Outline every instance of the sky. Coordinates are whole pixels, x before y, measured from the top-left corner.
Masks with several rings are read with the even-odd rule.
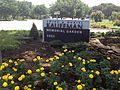
[[[112,3],[118,6],[120,6],[120,0],[80,0],[86,4],[88,4],[89,8],[90,7],[101,4],[102,3]],[[48,6],[56,1],[58,0],[17,0],[20,1],[27,1],[31,2],[35,5],[45,4],[47,7],[50,7]]]

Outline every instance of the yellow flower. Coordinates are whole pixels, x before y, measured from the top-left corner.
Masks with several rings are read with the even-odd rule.
[[[71,67],[74,65],[70,62],[69,65]]]
[[[81,80],[76,81],[79,83],[81,83]]]
[[[73,58],[76,59],[78,57],[74,56]]]
[[[76,51],[72,50],[73,53]]]
[[[81,71],[86,72],[86,69],[84,67],[80,69],[83,70]]]
[[[14,90],[20,90],[20,87],[19,86],[15,86]]]
[[[32,70],[29,69],[27,72],[28,74],[32,74]]]
[[[52,58],[48,59],[52,62],[54,59],[55,58]]]
[[[18,80],[21,81],[24,79],[21,77],[19,77]]]
[[[108,57],[106,58],[109,60],[112,58]]]
[[[113,70],[109,72],[111,73],[109,74],[114,74],[114,70]]]
[[[1,63],[6,67],[9,65],[6,63]]]
[[[59,56],[55,57],[56,59],[57,60],[61,58],[57,57]]]
[[[28,90],[28,87],[26,86],[24,86],[24,90]]]
[[[80,57],[78,57],[78,60],[82,60],[82,58]]]
[[[3,69],[0,65],[0,71]]]
[[[14,63],[16,67],[18,64],[19,63],[15,61]]]
[[[30,88],[26,89],[29,90],[33,90]]]
[[[62,56],[62,54],[59,54],[59,56]]]
[[[83,62],[81,63],[85,65],[86,63],[87,62]]]
[[[101,73],[98,71],[94,72],[98,75]]]
[[[2,77],[3,80],[8,80],[8,75],[5,75],[3,76]]]
[[[43,71],[44,69],[44,67],[41,67],[40,70]]]
[[[16,72],[17,70],[15,67],[11,68],[14,69],[12,70]]]
[[[36,69],[36,72],[39,73],[40,71],[40,69]]]
[[[82,59],[83,62],[85,62],[85,59]]]
[[[37,60],[37,58],[34,58],[33,61],[36,62]]]
[[[83,86],[82,88],[82,85],[77,85],[77,89],[80,90],[82,90]]]
[[[14,81],[12,79],[11,84],[14,84]]]
[[[46,61],[47,62],[49,62],[48,58]]]
[[[82,84],[82,86],[85,86],[85,84]]]
[[[43,78],[45,75],[45,73],[43,72],[40,74]]]
[[[24,80],[25,76],[24,73],[23,75],[22,73],[21,78],[23,78]]]
[[[89,78],[92,78],[90,79],[94,78],[93,74],[89,74]]]
[[[91,89],[94,90],[98,90],[95,88]]]
[[[63,57],[64,54],[65,53],[61,53]]]
[[[65,49],[64,52],[67,52],[69,50]]]
[[[54,81],[53,85],[57,85],[59,83],[55,82]]]
[[[60,66],[63,67],[64,67],[64,65]]]
[[[120,81],[120,78],[119,79]]]
[[[7,87],[8,86],[7,82],[5,82],[2,84],[3,87]]]
[[[11,80],[13,79],[13,76],[9,76],[8,79]]]
[[[87,63],[90,63],[88,60]]]
[[[119,75],[120,74],[120,70],[118,70]]]
[[[71,53],[71,51],[68,52]]]
[[[91,70],[92,74],[94,71],[95,70]]]
[[[94,62],[93,63],[97,61],[95,59],[91,59],[90,62]]]
[[[25,61],[25,59],[21,59],[18,61],[23,62]]]
[[[10,76],[10,73],[8,73],[7,76]]]
[[[7,62],[12,63],[13,61],[11,59]]]
[[[114,71],[115,74],[119,74],[117,70]]]
[[[28,87],[32,87],[31,83],[30,85],[29,83]]]
[[[62,87],[58,87],[58,90],[63,90]]]
[[[2,64],[1,69],[4,69],[6,67],[3,65]]]
[[[37,59],[40,60],[41,60],[40,56],[37,56]]]
[[[57,73],[54,74],[57,75]]]
[[[56,86],[56,89],[60,88],[58,87],[60,86]]]

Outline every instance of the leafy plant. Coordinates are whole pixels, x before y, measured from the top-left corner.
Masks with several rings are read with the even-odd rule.
[[[30,32],[29,36],[33,38],[35,40],[37,40],[39,36],[39,33],[35,24],[33,22],[33,25]]]

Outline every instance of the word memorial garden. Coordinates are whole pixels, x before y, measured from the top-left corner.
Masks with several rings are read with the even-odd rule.
[[[82,41],[89,42],[89,36],[90,32],[89,25],[89,20],[66,20],[50,19],[44,19],[43,22],[43,30],[44,28],[43,37],[43,41],[47,41],[48,42],[56,40],[59,40],[63,42],[78,42]]]

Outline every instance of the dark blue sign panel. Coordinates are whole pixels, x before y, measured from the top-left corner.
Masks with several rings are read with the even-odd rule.
[[[89,25],[86,25],[90,23],[82,21],[76,20],[77,21],[73,20],[45,20],[44,22],[43,20],[43,24],[44,30],[43,37],[44,41],[51,42],[49,41],[59,40],[63,42],[67,42],[65,43],[72,42],[80,42],[82,41],[89,42],[89,36],[90,34]]]

